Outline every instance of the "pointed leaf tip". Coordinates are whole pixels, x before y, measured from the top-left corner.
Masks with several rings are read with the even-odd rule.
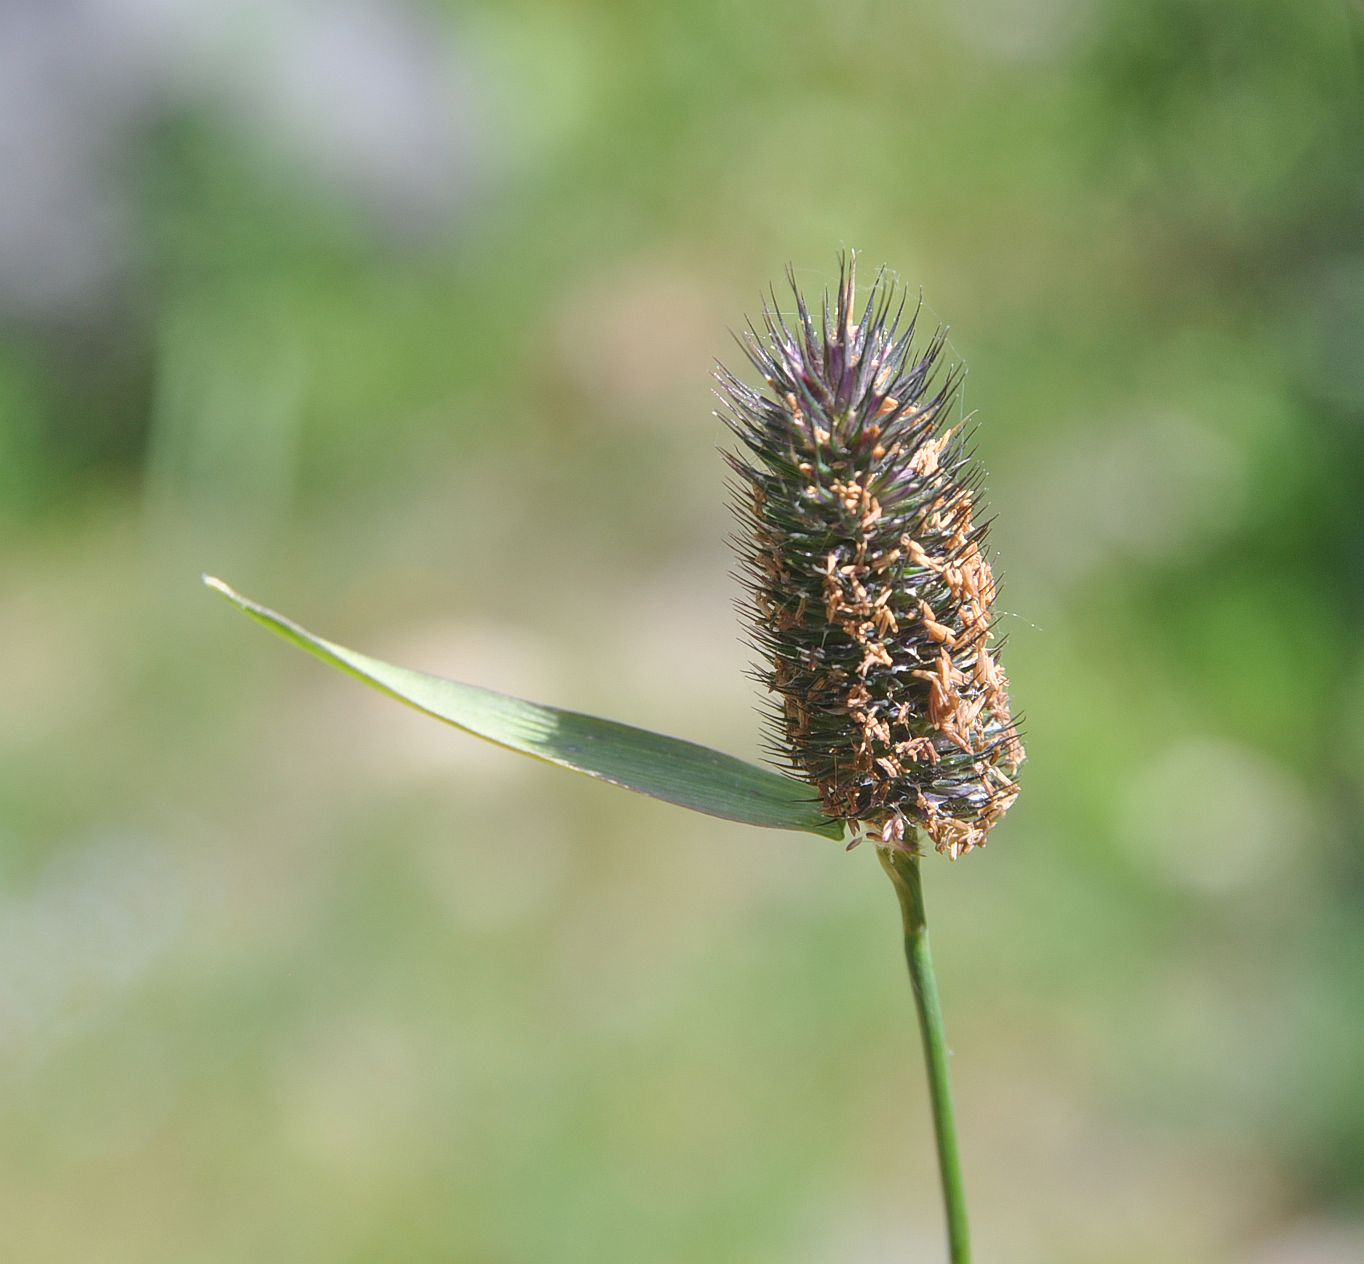
[[[276,612],[236,592],[222,580],[205,574],[202,581],[258,622],[337,669],[426,714],[495,744],[704,814],[756,826],[808,832],[841,841],[844,823],[826,817],[812,789],[801,782],[703,746],[616,722],[518,699],[491,690],[392,665],[322,639]]]

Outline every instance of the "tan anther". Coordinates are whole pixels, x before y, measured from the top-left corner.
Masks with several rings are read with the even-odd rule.
[[[937,573],[941,573],[941,566],[930,557],[918,541],[906,535],[901,537],[900,544],[906,551],[911,561],[916,565]]]
[[[987,700],[983,695],[970,702],[963,701],[957,710],[957,726],[964,731],[969,731],[976,722]]]
[[[951,646],[955,645],[955,637],[952,629],[936,620],[934,613],[926,601],[920,599],[921,622],[931,638],[937,643]]]
[[[936,764],[939,760],[938,752],[931,739],[927,737],[918,737],[896,744],[895,750],[897,754],[914,762]]]
[[[985,647],[981,646],[977,652],[973,673],[977,682],[989,689],[998,688],[1000,683],[998,670],[992,656]]]
[[[938,664],[938,675],[947,688],[966,683],[968,677],[955,666],[946,650],[939,650]]]
[[[859,668],[859,674],[864,678],[873,666],[878,664],[889,667],[893,665],[893,661],[885,647],[879,644],[870,644],[865,647],[865,656]]]
[[[1019,793],[1019,786],[1013,782],[1006,788],[1002,787],[992,800],[993,808],[996,818],[1003,815],[1007,810]]]
[[[993,764],[985,764],[983,773],[997,782],[1003,790],[1017,792],[1017,786],[999,767]]]
[[[981,578],[980,571],[978,566],[963,567],[962,574],[961,596],[979,608],[981,594]]]
[[[948,723],[943,726],[941,730],[943,737],[968,755],[977,753],[974,748],[964,734],[957,729],[954,723]]]
[[[951,696],[937,676],[930,676],[929,707],[929,718],[932,725],[940,731],[945,732],[945,726],[955,710]]]
[[[908,466],[910,471],[924,477],[938,473],[940,456],[950,441],[954,429],[949,428],[937,439],[924,440],[918,448]]]

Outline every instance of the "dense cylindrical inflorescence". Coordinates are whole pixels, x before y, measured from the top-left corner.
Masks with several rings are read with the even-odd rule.
[[[773,301],[764,307],[762,332],[750,326],[741,345],[763,378],[764,388],[751,388],[721,366],[718,371],[724,419],[742,446],[727,458],[737,475],[736,509],[744,528],[738,543],[753,643],[764,660],[756,675],[775,696],[770,712],[772,753],[817,788],[827,812],[854,825],[854,840],[873,830],[881,843],[914,848],[913,826],[953,859],[981,844],[1017,795],[1016,772],[1024,757],[992,635],[996,585],[985,551],[986,523],[980,521],[979,474],[960,426],[948,426],[961,371],[942,367],[945,333],[940,331],[917,353],[912,346],[917,310],[906,322],[904,293],[879,274],[859,315],[855,307],[855,260],[847,257],[832,304],[827,293],[816,318],[791,280],[795,309],[788,321]]]

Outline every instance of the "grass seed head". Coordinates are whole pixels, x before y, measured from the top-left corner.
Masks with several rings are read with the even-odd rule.
[[[838,289],[813,312],[790,276],[795,311],[782,314],[774,294],[739,342],[763,379],[757,389],[718,367],[722,417],[739,442],[731,464],[745,613],[761,663],[755,673],[771,692],[769,746],[783,764],[817,788],[826,811],[887,846],[914,847],[912,824],[952,859],[980,846],[1017,795],[1016,773],[1024,757],[993,635],[996,592],[981,519],[980,476],[961,426],[949,425],[962,369],[943,365],[945,330],[915,348],[916,317],[902,289],[879,273],[859,311],[856,304],[855,258],[842,259]]]

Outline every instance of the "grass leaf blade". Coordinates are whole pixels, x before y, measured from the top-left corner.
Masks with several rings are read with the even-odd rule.
[[[285,617],[235,592],[223,581],[205,575],[204,581],[253,619],[337,669],[426,714],[504,747],[698,812],[755,826],[810,832],[831,838],[843,838],[843,823],[826,818],[814,792],[803,783],[703,746],[616,722],[529,702],[479,687],[392,665],[322,639]]]

